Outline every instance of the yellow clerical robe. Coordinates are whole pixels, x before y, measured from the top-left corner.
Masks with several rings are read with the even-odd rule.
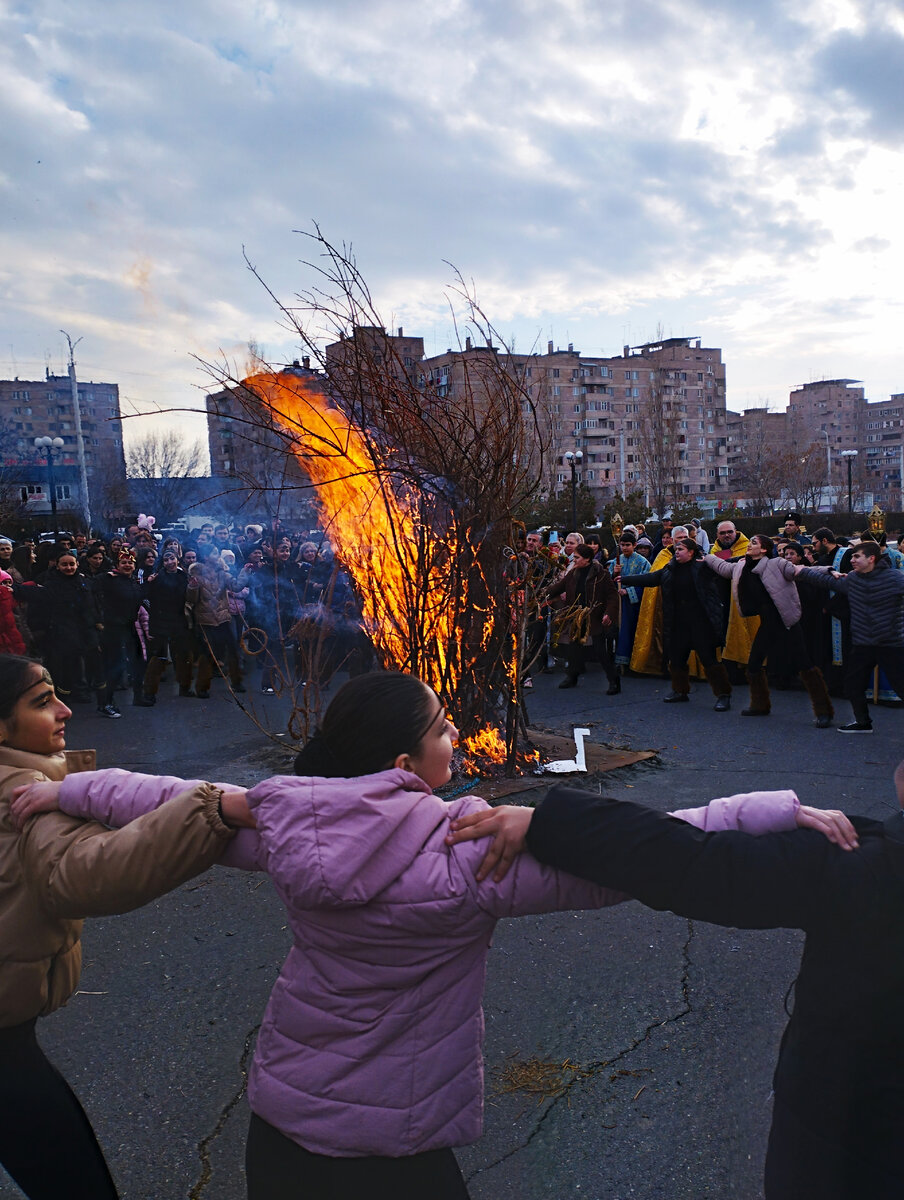
[[[722,652],[722,659],[744,665],[748,662],[753,640],[759,628],[760,620],[759,616],[743,617],[732,595],[730,602],[730,608],[725,645]],[[750,540],[742,533],[731,549],[731,559],[734,560],[745,556]]]

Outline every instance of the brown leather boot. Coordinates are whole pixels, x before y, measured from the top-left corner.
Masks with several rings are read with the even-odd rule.
[[[714,711],[721,712],[730,710],[731,686],[725,666],[721,662],[717,662],[706,668],[705,673],[713,693],[716,697]]]
[[[770,714],[771,708],[771,702],[766,672],[762,667],[759,671],[752,672],[748,669],[746,673],[750,689],[750,706],[741,711],[743,716],[765,716]]]
[[[800,671],[799,676],[808,693],[818,728],[829,728],[834,715],[834,710],[822,672],[817,666]]]

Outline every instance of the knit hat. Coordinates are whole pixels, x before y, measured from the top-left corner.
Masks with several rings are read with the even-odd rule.
[[[643,546],[652,548],[652,543],[650,539],[644,536],[640,538],[637,542],[637,547]]]

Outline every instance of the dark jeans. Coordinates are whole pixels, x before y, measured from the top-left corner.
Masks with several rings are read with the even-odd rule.
[[[854,644],[846,657],[844,689],[846,698],[851,702],[855,718],[859,723],[866,723],[870,721],[867,701],[865,695],[873,669],[877,665],[884,670],[893,689],[900,697],[904,695],[904,646],[867,646]]]
[[[468,1192],[452,1150],[441,1149],[399,1158],[378,1157],[334,1158],[307,1151],[253,1113],[250,1122],[246,1153],[246,1172],[249,1200],[410,1200],[468,1200]]]
[[[114,690],[123,687],[124,678],[135,693],[141,692],[145,668],[137,633],[133,628],[109,626],[104,629],[102,645],[107,697],[112,698]]]
[[[35,1037],[35,1021],[0,1030],[0,1162],[30,1200],[117,1200],[118,1194],[93,1131],[78,1100],[62,1076],[46,1058]]]

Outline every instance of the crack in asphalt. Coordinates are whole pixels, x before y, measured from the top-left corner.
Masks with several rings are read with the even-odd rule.
[[[537,1120],[533,1128],[522,1142],[495,1160],[474,1170],[466,1178],[466,1183],[499,1166],[527,1147],[540,1132],[548,1118],[562,1100],[568,1098],[571,1089],[580,1081],[588,1079],[621,1062],[643,1044],[648,1041],[655,1031],[682,1020],[692,1012],[690,996],[689,977],[691,964],[690,949],[695,933],[693,921],[687,919],[687,936],[681,948],[682,966],[680,980],[680,987],[683,1004],[678,1011],[660,1020],[653,1021],[624,1048],[608,1059],[591,1062],[563,1086],[562,1090],[554,1097]]]
[[[230,1115],[245,1093],[247,1082],[247,1065],[255,1039],[260,1028],[259,1024],[251,1029],[245,1038],[239,1062],[239,1068],[242,1079],[241,1085],[235,1094],[223,1107],[212,1131],[198,1142],[198,1154],[201,1164],[201,1172],[197,1181],[190,1190],[188,1200],[202,1200],[202,1195],[212,1176],[211,1149],[213,1144],[222,1132]]]

